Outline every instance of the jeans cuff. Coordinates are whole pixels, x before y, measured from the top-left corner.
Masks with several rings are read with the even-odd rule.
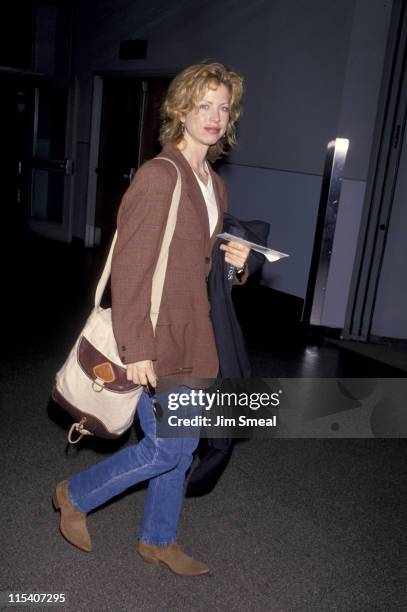
[[[80,512],[86,512],[84,513],[88,512],[84,510],[80,507],[80,503],[79,505],[72,496],[71,492],[70,491],[70,486],[69,481],[68,479],[67,495],[70,503],[74,508]]]
[[[176,543],[176,539],[175,538],[170,540],[162,541],[158,541],[153,538],[147,537],[141,535],[137,538],[141,541],[146,544],[148,544],[156,546],[163,546],[161,547],[169,546]]]

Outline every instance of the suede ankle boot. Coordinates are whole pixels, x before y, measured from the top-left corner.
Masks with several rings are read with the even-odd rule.
[[[175,574],[183,576],[196,576],[208,573],[210,569],[205,564],[192,558],[184,553],[180,548],[178,544],[172,544],[168,546],[157,546],[139,541],[138,552],[145,562],[158,566],[163,563]]]
[[[53,503],[55,510],[60,510],[60,529],[61,533],[70,543],[84,551],[89,552],[93,549],[86,523],[86,513],[79,512],[71,503],[68,496],[68,483],[66,480],[61,482],[57,485],[55,493],[53,497]]]

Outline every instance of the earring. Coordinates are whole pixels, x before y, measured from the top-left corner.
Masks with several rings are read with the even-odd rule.
[[[181,130],[183,134],[185,131],[185,123],[181,122]]]

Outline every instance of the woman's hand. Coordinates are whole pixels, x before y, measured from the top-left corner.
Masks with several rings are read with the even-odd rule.
[[[226,244],[221,244],[219,248],[225,252],[225,261],[236,268],[238,270],[242,269],[245,265],[250,252],[250,248],[243,244],[236,241],[230,241]]]
[[[151,360],[145,360],[126,365],[127,379],[132,381],[136,384],[146,386],[149,384],[155,388],[157,384],[157,378],[154,369],[153,364]]]

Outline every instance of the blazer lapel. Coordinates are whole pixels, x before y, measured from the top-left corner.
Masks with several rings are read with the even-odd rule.
[[[206,203],[200,187],[193,171],[188,162],[176,146],[168,144],[163,148],[162,155],[164,156],[168,155],[170,157],[176,162],[180,169],[184,183],[184,187],[188,193],[193,204],[201,220],[204,231],[205,239],[208,243],[210,239],[209,232],[209,220]],[[219,210],[218,196],[217,200],[218,212]]]
[[[202,191],[194,174],[187,161],[186,163],[188,164],[187,183],[187,188],[191,199],[202,221],[204,229],[204,233],[206,241],[208,241],[210,237],[209,234],[209,220],[207,208],[205,200]]]
[[[218,219],[213,233],[210,239],[212,249],[213,245],[217,238],[216,235],[222,231],[223,222],[223,218],[224,202],[221,201],[221,197],[217,177],[214,172],[209,162],[208,167],[211,175],[215,196],[217,206],[218,214]]]

